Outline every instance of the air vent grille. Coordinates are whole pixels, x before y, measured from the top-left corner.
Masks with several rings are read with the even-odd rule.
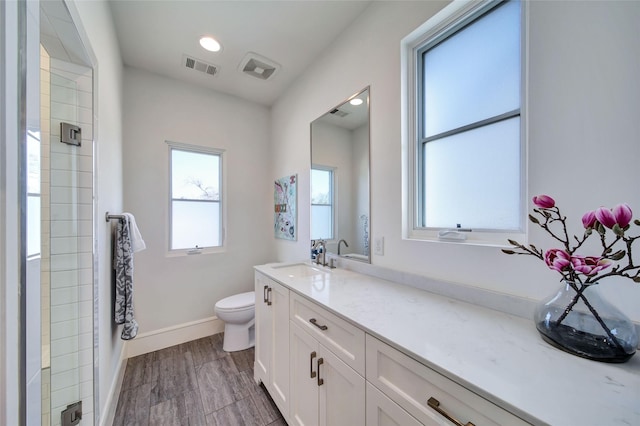
[[[239,69],[243,73],[262,80],[266,80],[272,78],[275,73],[279,70],[280,66],[274,62],[266,58],[251,52],[249,52],[245,57],[240,64]]]
[[[218,72],[218,67],[215,65],[206,62],[199,59],[196,59],[186,55],[183,55],[183,65],[187,68],[207,74],[211,76],[215,76]]]
[[[329,112],[331,113],[331,114],[341,118],[343,118],[350,114],[347,112],[342,111],[337,108]]]

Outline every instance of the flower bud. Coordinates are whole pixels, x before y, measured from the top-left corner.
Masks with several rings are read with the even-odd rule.
[[[546,209],[547,208],[553,208],[555,205],[555,200],[551,197],[547,195],[537,195],[539,196],[534,196],[532,200],[533,202],[537,207]]]
[[[597,219],[596,218],[595,211],[589,211],[583,215],[582,220],[583,226],[587,229],[593,228],[595,224]]]
[[[598,221],[604,226],[610,229],[617,223],[615,216],[611,210],[604,207],[600,207],[595,211],[595,215]]]
[[[628,226],[631,221],[633,213],[629,205],[625,203],[621,203],[616,206],[612,209],[613,216],[614,216],[617,224],[622,228]]]
[[[620,250],[615,253],[609,256],[610,259],[616,261],[618,261],[624,258],[626,254],[626,251],[624,250]]]

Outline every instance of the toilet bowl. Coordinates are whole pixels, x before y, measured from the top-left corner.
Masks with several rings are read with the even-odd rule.
[[[244,350],[255,346],[255,293],[251,291],[230,296],[219,301],[215,304],[214,311],[217,317],[222,320],[225,324],[223,346],[223,350],[229,352]]]

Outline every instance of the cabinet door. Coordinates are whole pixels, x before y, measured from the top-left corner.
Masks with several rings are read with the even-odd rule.
[[[272,312],[267,303],[267,291],[271,280],[256,271],[255,276],[255,349],[254,374],[254,378],[257,382],[261,382],[266,385],[269,381],[269,375],[272,346]]]
[[[529,424],[512,414],[483,398],[428,367],[411,358],[385,343],[367,334],[366,341],[366,366],[367,380],[424,425],[448,425],[447,416],[455,418],[463,424],[470,422],[477,425],[508,425],[512,426]]]
[[[379,390],[367,382],[366,385],[366,422],[367,426],[421,426],[421,423],[419,422],[398,405],[386,396]]]
[[[299,425],[314,426],[318,424],[318,389],[317,362],[319,358],[318,349],[319,345],[316,340],[294,323],[290,324],[290,361],[291,367],[290,380],[290,424]]]
[[[320,353],[322,362],[318,367],[318,374],[322,384],[319,388],[319,425],[324,426],[365,426],[365,379],[330,351],[320,345]]]
[[[271,359],[269,380],[272,399],[273,399],[283,415],[287,418],[289,410],[290,367],[289,356],[289,290],[278,283],[271,281],[268,294],[268,301],[272,304],[267,306],[271,311],[271,350],[270,359]]]

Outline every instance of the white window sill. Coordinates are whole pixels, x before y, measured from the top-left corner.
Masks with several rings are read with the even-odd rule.
[[[213,254],[217,254],[226,252],[226,248],[223,246],[218,247],[210,247],[198,249],[189,249],[171,250],[167,252],[166,257],[172,257],[195,256],[208,255]]]
[[[403,239],[414,241],[421,241],[435,243],[453,244],[471,246],[481,246],[503,248],[508,248],[512,246],[508,243],[509,239],[520,241],[526,241],[526,234],[518,232],[506,232],[502,233],[492,232],[479,232],[475,231],[467,232],[460,232],[459,234],[464,235],[467,239],[460,240],[440,238],[438,230],[413,229],[409,231],[407,235]]]

